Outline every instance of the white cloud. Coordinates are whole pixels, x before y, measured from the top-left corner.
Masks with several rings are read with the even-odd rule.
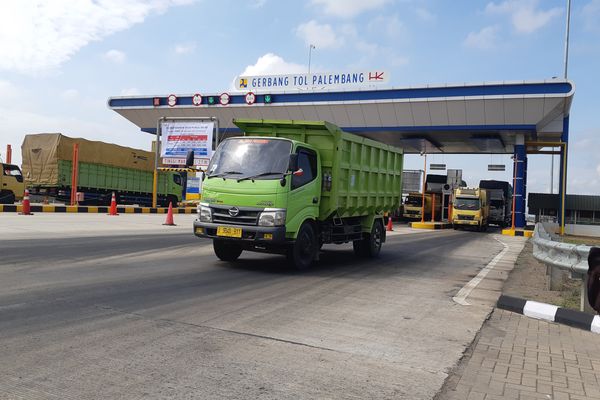
[[[124,2],[111,0],[99,1],[45,0],[31,0],[27,1],[0,1],[0,69],[28,73],[40,73],[59,66],[70,59],[82,48],[91,42],[100,40],[114,33],[127,29],[135,24],[143,22],[145,18],[152,14],[165,12],[169,7],[190,3],[194,0],[132,0]]]
[[[78,97],[79,95],[79,94],[78,90],[74,89],[67,89],[61,93],[61,97],[68,100],[74,99]]]
[[[287,62],[281,57],[272,53],[268,53],[258,58],[256,63],[252,65],[248,65],[240,75],[240,76],[259,75],[270,75],[287,74],[302,73],[307,71],[307,67],[303,65]]]
[[[561,15],[563,11],[562,7],[557,7],[546,10],[538,9],[539,0],[507,0],[498,4],[491,2],[486,7],[486,12],[493,14],[506,14],[510,15],[513,26],[517,32],[526,34],[534,32],[548,24],[554,18]]]
[[[307,66],[299,64],[287,62],[281,57],[272,53],[268,53],[258,58],[255,64],[247,66],[240,75],[241,76],[279,75],[301,73],[307,72]],[[234,91],[237,90],[235,84],[235,78],[234,78],[229,89]]]
[[[174,49],[175,53],[179,55],[189,54],[194,52],[196,47],[195,43],[190,42],[188,43],[181,43],[176,45]]]
[[[380,8],[391,0],[311,0],[311,4],[319,10],[317,11],[333,16],[343,18],[352,18],[364,12]]]
[[[477,32],[470,32],[465,39],[462,44],[471,48],[487,50],[495,47],[497,39],[498,27],[496,26],[489,26],[484,28]]]
[[[598,21],[600,21],[600,0],[592,0],[582,8],[582,14],[584,21],[584,25],[586,29],[592,31],[600,29]]]
[[[120,95],[123,96],[137,96],[141,94],[138,88],[125,88],[120,91]]]
[[[599,176],[600,176],[600,163],[599,163],[596,168],[596,170]]]
[[[123,52],[115,49],[111,49],[104,54],[104,58],[109,61],[114,63],[119,64],[124,62],[126,58],[126,54]]]
[[[405,34],[403,24],[400,20],[396,14],[392,16],[379,16],[371,20],[367,25],[368,31],[377,34],[384,33],[391,38],[397,39],[401,36]]]
[[[254,0],[252,4],[251,5],[252,8],[261,8],[266,4],[267,0]]]
[[[428,22],[437,20],[437,16],[425,8],[420,7],[415,10],[415,11],[418,17],[422,20]]]
[[[297,27],[296,32],[297,36],[304,40],[305,44],[308,46],[312,44],[321,49],[333,48],[340,47],[344,42],[343,38],[337,36],[332,28],[329,24],[320,24],[314,20],[301,24]]]

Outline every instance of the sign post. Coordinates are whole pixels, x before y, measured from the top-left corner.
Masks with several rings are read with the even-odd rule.
[[[213,117],[170,118],[163,117],[158,120],[157,125],[157,138],[153,184],[152,207],[157,207],[158,189],[159,158],[162,158],[162,164],[174,166],[184,166],[186,162],[186,155],[189,150],[193,150],[195,156],[194,165],[202,167],[208,166],[213,150],[213,135],[217,146],[219,141],[219,128],[218,119]]]

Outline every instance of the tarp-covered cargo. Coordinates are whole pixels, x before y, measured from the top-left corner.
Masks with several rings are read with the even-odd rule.
[[[26,183],[30,185],[52,186],[59,185],[59,161],[72,161],[74,143],[79,144],[79,162],[84,163],[104,165],[144,171],[152,171],[154,166],[154,154],[146,151],[97,141],[93,141],[80,138],[71,138],[59,133],[43,133],[26,135],[22,145],[22,168]]]

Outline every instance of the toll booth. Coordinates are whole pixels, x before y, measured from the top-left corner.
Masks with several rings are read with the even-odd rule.
[[[567,188],[566,172],[569,132],[569,113],[575,89],[571,81],[560,79],[551,80],[499,82],[379,89],[336,90],[276,91],[249,93],[241,92],[186,95],[156,95],[108,98],[108,107],[136,125],[144,132],[155,134],[158,120],[162,118],[184,118],[213,117],[220,122],[218,135],[222,137],[241,134],[231,120],[235,118],[305,120],[324,120],[332,122],[346,131],[403,148],[406,154],[510,154],[513,158],[513,181],[515,201],[515,226],[522,229],[525,225],[525,201],[527,182],[527,154],[560,154],[560,170],[559,195],[561,205],[559,220],[564,221],[564,205]],[[227,103],[218,102],[225,95]]]

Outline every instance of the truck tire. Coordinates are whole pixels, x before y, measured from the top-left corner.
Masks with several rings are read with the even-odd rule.
[[[384,232],[382,222],[378,218],[374,223],[370,234],[366,235],[363,239],[359,240],[353,242],[353,248],[356,255],[363,257],[369,257],[373,258],[379,256],[383,239]]]
[[[213,247],[215,254],[219,259],[223,261],[232,262],[238,259],[241,254],[243,250],[240,244],[234,242],[223,240],[219,240],[215,239],[213,242]]]
[[[5,190],[7,191],[0,191],[0,204],[14,204],[15,202],[15,196],[13,192],[11,191]]]
[[[318,248],[317,236],[311,223],[305,221],[301,226],[294,244],[288,249],[287,256],[289,262],[298,270],[304,270],[310,267],[317,254]]]

